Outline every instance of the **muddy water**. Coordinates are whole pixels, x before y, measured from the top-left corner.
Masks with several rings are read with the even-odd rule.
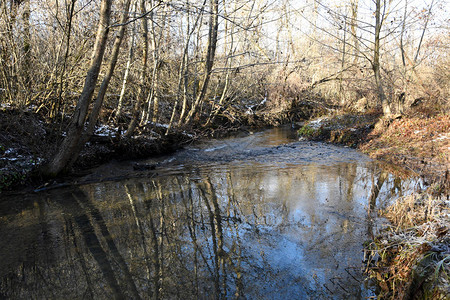
[[[363,244],[377,229],[381,221],[373,217],[373,212],[398,194],[408,192],[416,185],[413,180],[403,181],[381,169],[365,156],[353,150],[324,144],[297,141],[290,129],[275,129],[188,147],[172,156],[138,162],[140,167],[155,164],[155,170],[133,171],[133,162],[111,164],[94,171],[86,181],[96,176],[104,180],[99,183],[81,184],[24,195],[4,197],[0,202],[0,298],[27,299],[109,299],[113,298],[124,299],[202,299],[225,298],[270,299],[364,299],[374,294],[371,287],[365,284],[362,272]],[[117,176],[126,174],[126,178],[117,180]]]

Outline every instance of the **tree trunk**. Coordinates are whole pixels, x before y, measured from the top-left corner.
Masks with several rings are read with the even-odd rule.
[[[22,102],[23,105],[27,105],[29,100],[31,87],[31,75],[30,71],[31,61],[31,50],[32,46],[31,41],[31,30],[30,25],[31,7],[30,0],[25,0],[23,3],[23,11],[22,15],[23,29],[23,42],[22,53],[23,57],[22,60],[21,69],[23,85],[24,92]]]
[[[189,94],[189,77],[188,79],[189,71],[189,52],[185,58],[185,67],[183,81],[183,100],[182,107],[179,118],[177,126],[181,126],[183,124],[188,108],[188,101],[190,97]],[[203,17],[203,13],[205,10],[206,0],[205,0],[198,13],[198,18],[195,24],[192,29],[192,35],[196,27],[198,20],[199,22],[197,37],[197,41],[196,45],[199,45],[199,41],[200,33],[202,27]],[[194,70],[195,76],[194,74],[193,94],[192,99],[196,99],[197,83],[197,76]]]
[[[86,77],[84,86],[73,115],[71,121],[67,134],[59,148],[56,154],[50,162],[43,167],[42,174],[46,176],[56,176],[68,168],[73,155],[79,155],[76,152],[79,148],[80,141],[83,131],[88,110],[97,81],[106,46],[107,38],[109,29],[108,28],[110,19],[112,0],[101,0],[100,17],[93,54],[88,72]]]
[[[138,98],[135,104],[133,111],[132,119],[124,136],[127,137],[131,137],[133,134],[137,126],[140,111],[142,103],[144,103],[145,93],[145,85],[147,77],[148,51],[149,53],[148,38],[148,24],[147,20],[144,16],[142,19],[141,17],[142,33],[142,44],[143,48],[142,57],[142,69],[140,79],[140,84],[138,94]],[[147,13],[145,5],[145,0],[140,0],[140,11],[143,16]]]
[[[125,30],[125,26],[121,26],[116,36],[112,51],[111,57],[108,68],[106,74],[98,91],[92,110],[91,110],[87,124],[77,148],[70,161],[69,166],[74,164],[78,157],[79,153],[86,142],[88,142],[94,130],[103,102],[110,81],[114,72],[120,50],[121,44],[124,36]],[[125,0],[123,9],[123,13],[121,17],[120,23],[123,24],[127,21],[128,17],[128,12],[130,5],[131,0]]]
[[[356,66],[358,62],[359,48],[359,43],[357,34],[358,18],[358,8],[359,0],[352,0],[351,3],[351,24],[350,22],[351,29],[351,33],[353,41],[353,56],[354,54],[353,61],[354,65]]]
[[[183,107],[182,111],[180,115],[180,120],[184,116],[184,112],[186,108],[187,102],[187,89],[188,81],[187,83],[188,71],[188,63],[189,61],[188,56],[189,44],[192,36],[198,23],[201,18],[202,13],[199,13],[196,18],[191,30],[189,15],[189,13],[187,17],[187,28],[186,33],[187,35],[184,48],[183,54],[180,65],[179,76],[178,81],[176,98],[169,123],[165,135],[167,135],[171,129],[174,123],[176,111],[181,98],[181,90],[183,85]],[[186,4],[188,11],[190,6],[188,0]],[[203,2],[202,9],[207,1],[206,0]]]
[[[60,74],[59,83],[59,90],[57,100],[53,101],[52,106],[50,112],[50,118],[53,118],[57,116],[60,110],[60,107],[63,101],[64,85],[67,85],[67,81],[64,81],[67,64],[69,58],[70,48],[70,42],[72,27],[72,23],[74,14],[75,4],[76,0],[72,0],[70,5],[68,18],[67,22],[66,47],[63,63],[62,70]],[[59,50],[58,53],[59,56]]]
[[[346,47],[347,39],[346,41],[347,23],[347,18],[344,19],[343,40],[342,56],[341,61],[341,69],[339,79],[339,92],[340,104],[343,108],[346,104],[346,100],[344,92],[343,81],[343,76],[345,71],[346,57]]]
[[[123,79],[122,86],[119,98],[118,104],[115,115],[115,123],[118,123],[122,111],[123,103],[123,99],[124,97],[127,84],[132,61],[134,56],[134,48],[136,32],[136,22],[133,22],[133,26],[132,30],[128,56],[127,61],[126,67]],[[137,2],[134,2],[134,7],[133,12],[136,13],[136,8]]]
[[[208,46],[206,58],[205,70],[204,77],[202,83],[202,87],[199,94],[196,99],[190,111],[185,120],[185,124],[189,123],[195,113],[198,106],[203,100],[206,94],[214,61],[217,42],[218,32],[218,0],[211,0],[210,4],[212,13],[210,17],[208,39]]]
[[[389,103],[384,92],[383,86],[380,69],[380,35],[382,23],[381,10],[381,0],[376,0],[376,8],[375,15],[376,21],[375,30],[374,53],[373,57],[372,66],[374,74],[376,84],[378,99],[382,107],[384,116],[388,118],[391,114]]]
[[[215,119],[219,113],[224,108],[228,93],[231,82],[231,78],[232,66],[233,59],[236,49],[234,46],[234,35],[235,25],[236,19],[229,21],[229,16],[227,12],[226,7],[223,8],[225,18],[226,17],[224,26],[225,42],[225,46],[224,53],[228,53],[225,63],[225,68],[227,69],[225,77],[225,84],[217,107],[213,104],[210,115],[207,120],[204,126],[214,123]],[[228,28],[230,22],[231,24],[231,29]],[[226,45],[230,45],[228,50]]]

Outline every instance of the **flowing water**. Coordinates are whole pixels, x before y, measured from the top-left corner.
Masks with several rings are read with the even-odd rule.
[[[124,162],[105,165],[72,185],[28,194],[3,197],[0,202],[0,298],[25,299],[126,299],[211,299],[215,298],[266,299],[364,299],[374,295],[371,287],[365,283],[363,273],[363,243],[375,233],[382,220],[372,217],[375,210],[401,193],[406,193],[419,184],[413,180],[401,180],[387,173],[367,157],[353,150],[326,144],[297,141],[292,130],[279,128],[191,146],[171,156],[137,162]]]

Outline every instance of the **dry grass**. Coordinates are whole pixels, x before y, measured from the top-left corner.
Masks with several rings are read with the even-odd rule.
[[[434,180],[442,176],[444,172],[450,169],[450,115],[446,114],[441,114],[433,117],[405,117],[395,120],[386,124],[380,121],[368,137],[368,142],[360,146],[361,150],[369,155],[373,158],[380,159],[397,164],[399,163],[407,166],[421,174],[430,175]]]
[[[448,299],[450,287],[450,202],[442,197],[434,197],[425,193],[406,196],[399,199],[381,214],[393,224],[372,243],[371,248],[373,254],[377,253],[381,259],[375,265],[369,268],[369,274],[376,279],[381,290],[379,298],[386,299]]]

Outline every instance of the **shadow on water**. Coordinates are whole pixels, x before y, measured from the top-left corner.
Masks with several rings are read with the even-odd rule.
[[[158,171],[161,175],[90,184],[26,195],[23,200],[14,195],[0,202],[0,298],[56,298],[173,299],[224,298],[275,299],[363,299],[374,294],[365,283],[362,272],[362,243],[378,231],[381,220],[376,218],[375,211],[399,194],[408,192],[417,184],[413,179],[402,181],[380,168],[364,156],[352,150],[321,144],[292,141],[287,132],[278,129],[263,133],[211,142],[181,152],[161,163]]]

